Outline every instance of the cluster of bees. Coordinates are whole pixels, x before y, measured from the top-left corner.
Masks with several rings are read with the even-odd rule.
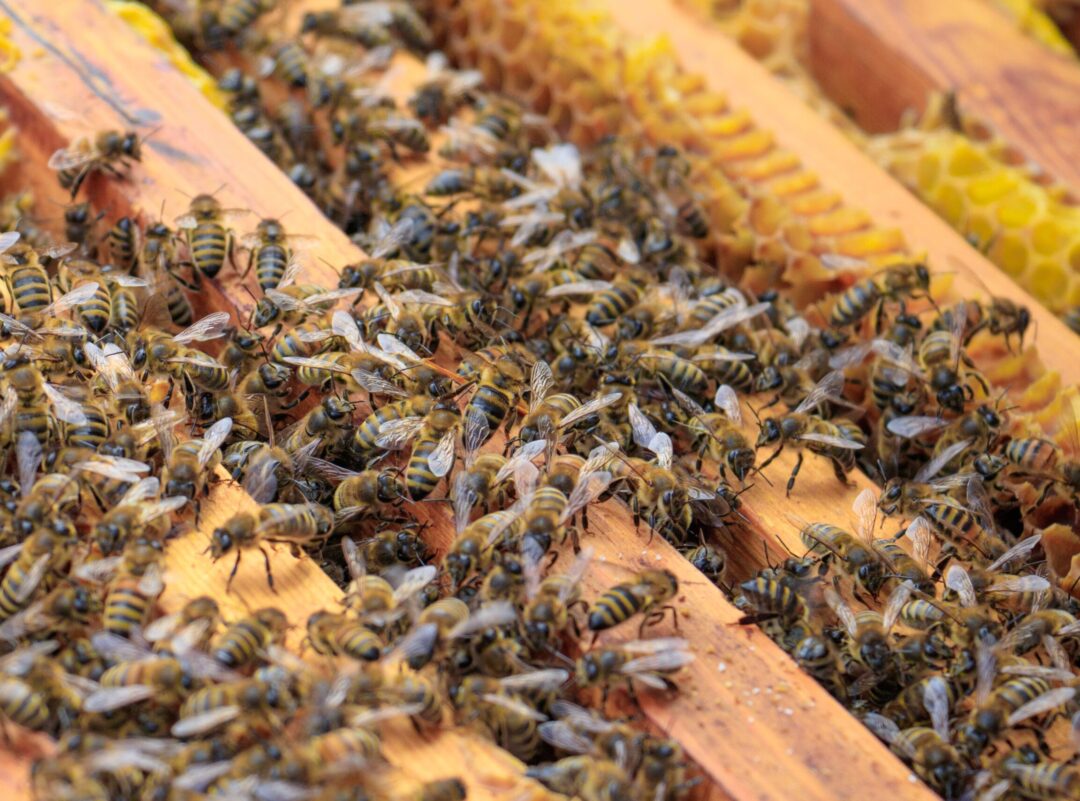
[[[0,413],[11,466],[3,482],[3,577],[0,582],[0,718],[59,738],[57,753],[35,764],[32,783],[40,798],[390,798],[378,726],[397,717],[428,733],[455,722],[475,726],[528,765],[526,775],[569,797],[663,801],[684,797],[696,781],[680,745],[606,715],[610,690],[676,692],[673,676],[694,657],[685,639],[644,635],[676,610],[678,580],[666,569],[633,571],[589,603],[581,590],[590,568],[588,510],[595,501],[621,503],[721,587],[726,579],[722,539],[739,524],[739,493],[786,448],[799,452],[785,489],[792,494],[805,457],[828,461],[841,482],[857,467],[882,479],[882,492],[859,495],[857,535],[824,521],[800,525],[805,550],[735,588],[736,603],[943,794],[1042,798],[1075,792],[1080,772],[1042,751],[1044,728],[1075,706],[1071,664],[1079,631],[1072,600],[1041,567],[1039,537],[1026,522],[1035,508],[1076,506],[1080,465],[1047,441],[1006,436],[1006,413],[964,351],[976,333],[1022,342],[1030,315],[1004,298],[939,308],[929,300],[930,274],[922,264],[897,264],[858,280],[814,323],[776,292],[753,298],[708,266],[709,232],[680,150],[611,140],[580,153],[508,99],[484,94],[479,79],[429,57],[429,76],[401,107],[379,87],[395,43],[423,52],[431,47],[423,20],[404,3],[364,2],[302,21],[304,38],[268,42],[252,25],[271,9],[254,0],[223,0],[176,27],[200,53],[238,46],[264,69],[222,73],[237,124],[369,252],[369,259],[341,267],[338,288],[302,283],[304,238],[265,218],[245,237],[213,194],[197,196],[175,224],[122,218],[109,225],[76,196],[84,182],[122,174],[142,157],[138,135],[110,131],[72,143],[49,161],[70,195],[62,247],[36,225],[24,195],[0,203],[5,282]],[[284,649],[288,617],[271,606],[226,621],[213,597],[192,598],[176,614],[160,615],[167,541],[190,534],[216,474],[225,471],[259,504],[212,529],[206,559],[239,561],[261,550],[272,589],[270,543],[306,550],[341,575],[343,602],[306,620],[305,660]],[[249,320],[194,312],[190,293],[229,270],[254,274],[257,298]],[[430,551],[417,520],[420,501],[446,501],[457,535],[443,554]],[[423,185],[395,181],[396,165],[427,154],[435,140],[446,166]],[[431,801],[462,798],[464,784],[448,777],[417,791]],[[891,539],[877,538],[877,513],[912,521]],[[597,711],[577,704],[577,694],[600,697]],[[1035,746],[1009,743],[1024,728]]]

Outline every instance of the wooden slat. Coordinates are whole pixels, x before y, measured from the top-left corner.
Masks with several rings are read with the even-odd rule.
[[[732,626],[738,615],[721,594],[659,538],[634,529],[624,506],[613,503],[591,513],[592,533],[586,538],[597,550],[598,567],[586,584],[589,596],[626,577],[628,570],[642,565],[670,567],[684,583],[678,606],[689,613],[682,630],[694,640],[698,658],[682,680],[683,692],[673,699],[646,699],[645,713],[652,724],[682,739],[721,794],[741,799],[841,799],[862,797],[867,787],[876,786],[893,795],[932,797],[893,756],[803,673],[758,629]],[[290,227],[323,239],[314,254],[337,266],[361,255],[300,193],[185,81],[97,3],[67,0],[44,7],[32,0],[3,0],[0,5],[15,21],[14,39],[27,55],[14,72],[0,80],[0,89],[18,109],[16,122],[42,140],[41,156],[63,141],[96,129],[122,127],[141,117],[161,126],[129,183],[92,181],[91,196],[118,212],[135,207],[153,216],[164,198],[172,216],[181,212],[186,196],[225,184],[220,194],[224,206],[250,208],[258,215],[290,213]],[[340,594],[318,575],[310,561],[278,553],[273,560],[280,596],[271,596],[263,589],[260,559],[246,559],[234,589],[242,605],[283,604],[298,614],[333,603]],[[171,585],[188,593],[223,590],[224,563],[208,569],[204,550],[209,525],[245,499],[205,503],[201,532],[171,545],[168,566]],[[803,469],[799,513],[809,518],[826,515],[835,478],[814,461]],[[417,504],[416,515],[432,523],[427,535],[444,549],[454,532],[442,505]],[[763,493],[749,516],[761,527],[779,519],[786,507],[781,492]],[[515,780],[492,756],[492,781],[473,787],[476,798],[498,793],[489,787]],[[461,767],[459,735],[449,731],[432,748]],[[239,304],[244,299],[230,270],[223,272],[222,290]],[[314,260],[306,279],[326,282],[337,279],[329,268]],[[77,109],[80,118],[46,114],[33,102],[45,99],[55,108]],[[492,753],[488,745],[470,745]]]
[[[759,126],[771,133],[781,147],[797,156],[807,168],[820,175],[828,188],[839,191],[846,201],[868,213],[878,224],[900,227],[914,253],[927,252],[932,269],[955,272],[953,286],[959,294],[972,297],[1003,296],[1028,306],[1038,327],[1038,353],[1046,366],[1060,373],[1066,385],[1080,384],[1080,365],[1075,358],[1074,335],[1055,317],[968,244],[957,232],[916,198],[741,49],[676,0],[595,0],[595,4],[609,12],[624,35],[640,40],[662,34],[670,38],[685,70],[703,75],[709,88],[726,96],[733,106],[745,109]]]
[[[895,131],[905,110],[922,111],[931,92],[955,91],[963,112],[991,126],[1011,147],[1075,193],[1080,192],[1080,166],[1074,154],[1080,136],[1080,69],[1075,59],[1052,53],[1025,35],[989,3],[974,0],[811,0],[809,31],[810,66],[817,80],[834,101],[851,112],[861,127],[872,132]]]

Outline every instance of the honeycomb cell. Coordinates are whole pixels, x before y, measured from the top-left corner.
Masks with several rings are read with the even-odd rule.
[[[1002,170],[990,172],[976,177],[967,184],[967,195],[972,202],[977,205],[983,205],[994,202],[1017,190],[1017,181],[1013,175]]]
[[[1020,234],[1002,234],[992,245],[989,254],[992,259],[1007,273],[1015,278],[1024,274],[1028,267],[1029,247]]]
[[[1016,193],[1010,196],[1002,198],[996,207],[996,213],[997,221],[1003,226],[1011,228],[1028,225],[1039,210],[1037,200],[1025,194]]]
[[[1046,298],[1046,304],[1054,311],[1059,312],[1064,310],[1064,303],[1069,276],[1055,262],[1040,262],[1035,265],[1028,276],[1033,293],[1042,298]]]
[[[955,227],[959,226],[965,215],[966,205],[964,196],[960,189],[952,185],[941,185],[932,196],[932,203],[939,214]]]

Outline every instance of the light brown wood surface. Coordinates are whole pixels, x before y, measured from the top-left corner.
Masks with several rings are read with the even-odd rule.
[[[250,230],[257,216],[290,212],[290,227],[323,240],[312,254],[338,266],[361,254],[191,86],[97,3],[68,0],[43,7],[34,0],[6,0],[0,8],[15,21],[13,36],[25,55],[14,71],[0,80],[0,90],[13,104],[20,129],[41,144],[34,155],[40,160],[64,141],[99,129],[124,127],[139,119],[159,128],[149,141],[144,162],[133,169],[130,182],[91,181],[90,196],[114,215],[137,209],[152,217],[165,199],[168,219],[183,212],[186,196],[225,184],[218,195],[225,206],[252,209]],[[595,531],[587,540],[596,547],[598,567],[587,583],[590,597],[642,565],[670,567],[682,580],[683,632],[694,641],[698,658],[682,678],[683,693],[672,699],[647,699],[644,706],[650,723],[681,738],[719,794],[742,799],[859,798],[870,785],[895,796],[932,797],[891,754],[755,628],[734,626],[739,613],[660,538],[634,530],[625,507],[613,503],[590,514]],[[335,603],[340,594],[311,561],[276,553],[274,563],[279,596],[267,593],[261,560],[256,553],[245,558],[232,596],[224,597],[224,581],[231,564],[226,559],[211,568],[203,551],[212,526],[247,500],[234,488],[219,484],[204,507],[200,531],[171,545],[169,557],[170,605],[198,592],[213,592],[234,610],[274,603],[289,610],[298,626],[308,611]],[[490,775],[482,769],[472,797],[511,797],[515,767],[487,744],[450,731],[433,743],[427,765],[462,767],[462,749],[488,753]],[[831,494],[839,488],[827,467],[811,462],[803,470],[796,511],[809,519],[831,513],[838,504],[849,504],[849,492]],[[770,525],[787,508],[779,480],[775,490],[755,489],[751,519]],[[454,530],[442,505],[426,504],[417,512],[432,521],[429,533],[433,544],[448,543]],[[229,268],[222,273],[221,292],[240,305],[247,305]],[[312,260],[308,279],[330,281],[333,271]],[[394,758],[397,740],[386,748]],[[416,744],[402,739],[402,750]]]
[[[852,114],[860,126],[872,132],[895,130],[906,110],[922,111],[931,92],[955,91],[962,111],[995,130],[1013,149],[1076,193],[1080,191],[1080,166],[1074,154],[1080,137],[1080,70],[1075,59],[1049,52],[1021,31],[989,3],[972,0],[811,0],[808,33],[811,71],[831,98]]]
[[[1038,329],[1037,350],[1046,367],[1059,372],[1066,385],[1080,384],[1080,365],[1075,358],[1075,336],[1061,322],[966,242],[959,234],[883,170],[744,51],[708,25],[704,19],[675,0],[594,0],[594,5],[608,11],[624,35],[638,40],[664,35],[671,39],[683,68],[703,76],[709,88],[726,96],[732,106],[746,110],[757,125],[773,134],[779,146],[795,155],[807,168],[821,176],[829,189],[838,190],[847,202],[867,212],[878,225],[895,226],[902,230],[912,253],[926,253],[932,269],[953,273],[953,289],[962,296],[985,298],[987,294],[1008,297],[1029,307]]]

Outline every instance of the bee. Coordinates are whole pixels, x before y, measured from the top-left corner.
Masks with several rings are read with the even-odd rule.
[[[678,402],[691,416],[688,426],[698,437],[699,460],[706,455],[718,464],[723,477],[729,468],[741,483],[754,466],[755,452],[741,430],[742,421],[741,408],[734,390],[729,386],[721,384],[717,388],[714,399],[715,413],[708,413],[691,398],[677,389],[673,391]]]
[[[822,402],[837,397],[843,391],[844,379],[842,373],[836,371],[825,376],[792,412],[778,419],[771,417],[763,419],[756,447],[779,443],[777,450],[757,468],[759,472],[769,465],[782,451],[785,445],[790,443],[800,450],[798,458],[787,483],[786,494],[790,494],[803,461],[803,447],[830,459],[838,480],[847,484],[846,473],[854,468],[854,451],[866,446],[865,436],[855,424],[845,420],[829,421],[811,411]]]
[[[888,566],[874,549],[845,530],[827,523],[813,523],[804,527],[800,532],[800,539],[809,550],[819,553],[823,551],[834,557],[846,568],[858,585],[876,597],[884,583]]]
[[[405,478],[410,497],[415,501],[421,500],[429,495],[441,478],[450,472],[455,458],[455,439],[461,420],[461,415],[456,405],[447,399],[434,402],[429,412],[423,417],[404,417],[384,425],[382,435],[375,441],[378,447],[396,449],[412,438],[413,445],[405,473]]]
[[[65,582],[56,587],[41,599],[0,624],[0,638],[12,642],[29,634],[43,630],[76,632],[89,626],[91,617],[99,615],[103,608],[101,595],[91,589],[73,582]]]
[[[480,572],[488,571],[492,565],[494,557],[494,545],[503,533],[510,530],[515,516],[507,510],[500,510],[481,517],[471,523],[464,517],[456,517],[457,534],[455,539],[443,560],[442,567],[450,577],[455,590],[461,587],[468,578]]]
[[[346,614],[334,614],[322,611],[311,614],[307,622],[307,640],[316,652],[328,656],[343,656],[364,661],[374,661],[379,659],[385,646],[380,637],[355,618]]]
[[[170,497],[183,497],[191,500],[203,495],[207,475],[213,472],[213,463],[220,460],[220,448],[232,430],[233,422],[231,418],[225,417],[206,430],[202,438],[189,440],[166,448],[166,464],[162,478],[165,494]]]
[[[283,641],[288,624],[286,616],[279,610],[272,607],[266,607],[254,611],[251,615],[231,623],[222,634],[211,641],[209,652],[218,663],[232,669],[240,669],[255,662],[271,644],[279,644]]]
[[[260,16],[272,10],[276,0],[225,0],[218,12],[217,21],[223,33],[232,38],[251,26]]]
[[[851,659],[876,677],[883,677],[893,672],[895,666],[893,650],[889,638],[889,632],[898,615],[903,602],[907,599],[908,593],[904,591],[895,592],[890,598],[887,610],[888,618],[873,610],[864,610],[857,613],[853,612],[835,590],[826,587],[825,598],[847,635],[847,651]]]
[[[143,627],[153,604],[164,589],[161,565],[163,554],[160,544],[146,539],[132,541],[125,549],[121,557],[85,564],[75,571],[77,576],[91,576],[96,573],[116,571],[106,591],[102,628],[105,632],[123,637],[130,637],[132,632]]]
[[[1058,798],[1076,798],[1080,793],[1080,774],[1071,763],[1046,759],[1029,747],[1023,747],[1006,756],[999,764],[998,770],[1009,778],[1004,781],[993,785],[991,789],[1004,785],[1006,792],[1014,787],[1019,796],[1037,801],[1047,801]]]
[[[356,426],[353,438],[353,446],[358,453],[367,453],[379,447],[378,441],[387,435],[395,432],[399,425],[394,421],[423,419],[435,409],[435,401],[427,396],[418,395],[413,397],[386,404],[373,411]]]
[[[601,686],[603,690],[602,706],[606,705],[607,694],[611,686],[618,681],[625,681],[630,692],[634,698],[633,681],[639,682],[652,689],[674,691],[678,688],[666,675],[676,672],[694,659],[694,655],[688,650],[689,642],[680,638],[659,638],[650,640],[640,640],[625,642],[613,647],[596,649],[587,652],[578,659],[575,673],[578,684],[583,687]]]
[[[483,76],[479,71],[473,70],[462,71],[449,69],[445,56],[435,53],[430,55],[427,60],[427,79],[417,87],[414,93],[408,100],[408,104],[418,118],[428,125],[440,125],[446,123],[459,106],[466,102],[468,94],[483,83]]]
[[[605,798],[633,798],[634,788],[625,768],[614,760],[594,758],[590,755],[566,757],[555,762],[527,768],[526,776],[536,780],[552,791],[588,801],[600,801]]]
[[[922,726],[911,727],[902,730],[891,720],[875,713],[870,713],[862,719],[872,731],[888,743],[896,753],[911,762],[917,774],[946,799],[959,798],[967,769],[957,750],[949,743],[946,723],[944,736],[938,729]]]
[[[182,231],[191,262],[195,269],[196,281],[200,274],[210,278],[216,277],[228,259],[231,263],[234,236],[233,231],[224,224],[227,216],[236,212],[225,210],[213,196],[203,194],[195,197],[190,204],[188,213],[177,219],[177,225]]]
[[[120,178],[132,162],[141,161],[142,143],[135,132],[103,131],[93,137],[83,136],[67,147],[54,151],[48,162],[48,167],[58,172],[58,180],[61,187],[70,190],[72,200],[76,196],[84,181],[95,172],[104,172]]]
[[[534,759],[542,744],[537,723],[546,718],[524,699],[530,694],[549,692],[563,684],[569,677],[566,671],[559,669],[549,669],[519,674],[500,679],[477,675],[466,676],[451,689],[451,699],[455,707],[468,715],[469,719],[480,720],[497,744],[518,758],[527,761]]]
[[[1003,422],[995,409],[988,405],[982,404],[952,421],[934,417],[910,416],[893,419],[888,425],[889,432],[906,439],[914,439],[936,433],[931,460],[935,462],[947,450],[952,452],[953,459],[939,466],[937,473],[947,468],[957,473],[961,458],[970,453],[988,453],[992,447]],[[956,447],[959,442],[967,442],[967,447],[962,449]]]
[[[989,386],[981,374],[976,371],[962,349],[964,330],[968,317],[961,302],[953,312],[954,327],[950,330],[940,330],[930,331],[919,344],[918,358],[923,368],[929,388],[934,393],[940,407],[959,414],[964,411],[965,403],[975,397],[974,391],[966,379],[970,378],[980,385],[984,393],[989,394]],[[961,374],[961,364],[965,365],[965,370]]]
[[[99,221],[103,215],[94,216],[91,206],[87,201],[82,203],[74,203],[66,207],[64,212],[65,232],[65,239],[80,246],[79,252],[84,254],[93,253],[90,241],[94,226]]]
[[[368,16],[369,7],[361,4],[338,9],[305,12],[301,25],[301,33],[315,33],[321,36],[329,36],[356,40],[366,48],[373,49],[392,44],[392,38],[384,25]]]
[[[274,591],[274,583],[268,555],[263,547],[262,542],[288,542],[294,547],[323,540],[330,535],[334,527],[334,516],[330,510],[318,504],[277,504],[262,505],[257,512],[241,512],[234,515],[213,532],[209,551],[214,561],[235,549],[236,558],[227,583],[227,592],[231,587],[231,583],[238,569],[244,550],[254,546],[264,554],[268,584]]]
[[[244,714],[249,719],[253,717],[256,724],[261,716],[288,710],[293,706],[293,699],[289,689],[289,675],[283,667],[273,666],[247,679],[209,686],[195,691],[183,703],[180,709],[179,719],[170,730],[173,737],[182,738],[198,736],[231,722]]]
[[[1051,711],[1070,701],[1076,690],[1069,687],[1052,688],[1047,679],[1035,676],[1020,676],[1008,679],[992,689],[988,689],[995,663],[991,660],[983,660],[988,664],[980,674],[980,685],[977,689],[976,704],[969,714],[966,720],[957,725],[955,735],[957,750],[968,759],[973,759],[983,752],[1002,731],[1032,717]]]
[[[396,621],[406,612],[405,604],[419,594],[438,575],[435,566],[422,566],[402,573],[395,570],[386,573],[394,580],[394,584],[385,578],[369,573],[364,557],[352,539],[345,536],[342,540],[342,550],[346,565],[352,578],[346,592],[345,605],[358,613],[365,624],[382,631]]]
[[[525,376],[521,367],[514,359],[504,358],[495,364],[484,368],[481,372],[477,390],[467,405],[464,414],[466,419],[473,417],[483,418],[485,434],[479,443],[481,445],[497,431],[514,407],[520,386],[524,384]]]
[[[857,521],[856,529],[859,540],[873,549],[889,569],[893,581],[899,583],[910,581],[915,589],[930,595],[935,594],[935,583],[927,571],[932,540],[930,526],[923,517],[915,517],[905,531],[892,540],[879,540],[874,537],[879,502],[873,490],[863,489],[851,505]],[[902,537],[906,537],[912,548],[914,556],[910,554],[896,543]]]
[[[646,627],[659,623],[670,609],[677,628],[677,610],[667,602],[674,598],[678,591],[678,581],[675,575],[667,570],[644,570],[629,580],[618,584],[601,594],[588,609],[586,617],[589,630],[599,632],[619,625],[639,613],[643,616],[639,629],[639,637]]]
[[[331,395],[323,398],[322,402],[304,416],[282,442],[282,448],[290,454],[294,454],[311,445],[317,439],[322,440],[315,452],[333,451],[345,442],[351,433],[354,405],[350,402]]]
[[[445,655],[455,642],[489,631],[515,624],[518,612],[510,602],[489,601],[472,613],[461,599],[449,597],[437,601],[424,609],[417,618],[411,630],[395,645],[394,654],[399,654],[413,670],[419,670],[439,655]]]
[[[58,537],[47,529],[41,528],[25,541],[0,551],[0,563],[11,564],[0,583],[0,620],[5,621],[23,611],[40,587],[54,561],[58,564],[66,557],[65,553],[70,546],[58,541]]]
[[[370,515],[387,506],[399,503],[407,497],[407,487],[399,469],[389,468],[381,470],[371,469],[359,472],[347,471],[337,468],[335,475],[342,477],[333,494],[333,506],[336,517],[341,521],[360,515]]]
[[[221,619],[220,611],[217,602],[209,596],[200,596],[190,600],[177,612],[159,617],[150,622],[143,633],[146,640],[152,643],[164,642],[177,635],[186,637],[193,632],[199,632],[199,636],[194,645],[200,648],[207,645]]]
[[[876,308],[876,330],[880,330],[883,307],[887,301],[896,301],[928,295],[930,283],[930,273],[926,266],[921,264],[899,264],[887,268],[855,283],[838,298],[830,315],[829,322],[834,329],[857,325]]]
[[[277,289],[294,259],[295,251],[298,243],[306,243],[311,238],[287,234],[281,223],[277,219],[266,218],[259,222],[255,232],[242,240],[242,245],[249,250],[249,263],[245,275],[254,267],[257,282],[262,290]]]
[[[566,573],[553,575],[541,580],[535,564],[526,560],[527,602],[520,616],[524,635],[534,650],[554,650],[561,635],[568,627],[578,634],[578,623],[571,613],[572,608],[578,605],[588,607],[581,597],[581,581],[590,564],[593,553],[591,549],[583,549]]]

